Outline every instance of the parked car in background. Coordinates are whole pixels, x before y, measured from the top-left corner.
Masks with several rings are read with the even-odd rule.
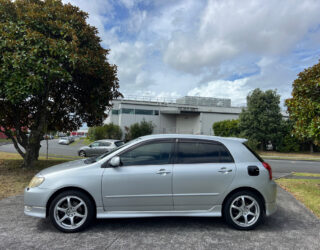
[[[61,137],[58,142],[59,144],[68,145],[71,143],[70,138],[68,137]]]
[[[245,139],[228,138],[194,135],[176,135],[153,135],[141,137],[100,156],[65,163],[42,170],[31,181],[24,193],[24,212],[28,215],[43,218],[49,217],[56,228],[64,232],[77,232],[87,227],[94,218],[123,218],[169,216],[181,216],[224,217],[226,222],[237,229],[244,230],[252,229],[261,223],[265,215],[270,215],[276,211],[276,194],[277,186],[272,179],[272,173],[270,165],[262,160],[257,154],[245,145]]]
[[[78,155],[84,157],[94,156],[103,154],[104,153],[108,152],[124,144],[124,142],[120,140],[115,140],[108,139],[104,140],[99,140],[92,143],[88,146],[81,147],[78,151]]]
[[[75,137],[73,136],[68,136],[70,143],[74,142],[75,141]]]

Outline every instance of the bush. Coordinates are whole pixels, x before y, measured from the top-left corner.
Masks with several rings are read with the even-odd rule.
[[[295,137],[290,135],[291,134],[287,134],[283,139],[279,145],[277,146],[276,150],[280,152],[298,152],[300,149],[300,143]]]
[[[144,120],[139,123],[132,124],[129,128],[127,127],[126,126],[126,131],[125,140],[128,141],[129,141],[142,136],[152,134],[153,132],[154,126],[151,121],[149,122],[148,122]]]
[[[248,139],[248,140],[245,144],[251,149],[255,151],[256,149],[257,151],[259,144],[260,146],[260,142],[255,139]]]
[[[238,137],[240,133],[239,124],[239,120],[225,120],[223,121],[215,122],[213,125],[213,127],[214,135],[218,136],[229,137]]]
[[[112,123],[108,124],[106,124],[102,126],[93,127],[89,128],[88,135],[88,137],[92,140],[111,139],[121,139],[122,137],[122,132],[120,127],[119,126]]]

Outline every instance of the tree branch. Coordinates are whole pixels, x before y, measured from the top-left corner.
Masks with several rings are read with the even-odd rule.
[[[18,152],[23,158],[25,157],[25,153],[21,150],[18,144],[13,135],[12,135],[10,130],[5,129],[4,133],[12,140],[15,148]]]

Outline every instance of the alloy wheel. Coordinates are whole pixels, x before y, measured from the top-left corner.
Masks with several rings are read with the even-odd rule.
[[[246,195],[241,195],[234,199],[231,204],[229,209],[230,215],[231,218],[234,223],[241,227],[249,227],[255,224],[259,218],[261,213],[259,204],[258,203],[253,197]]]
[[[54,208],[54,218],[56,223],[61,227],[65,229],[76,229],[78,228],[85,223],[86,220],[88,215],[88,209],[86,204],[80,197],[74,196],[66,196],[62,198],[56,203],[56,204]]]

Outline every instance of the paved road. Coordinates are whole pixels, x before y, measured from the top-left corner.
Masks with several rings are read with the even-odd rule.
[[[267,218],[264,223],[254,231],[239,231],[229,228],[221,218],[160,218],[100,220],[84,232],[72,234],[64,234],[59,232],[46,220],[25,216],[23,212],[23,196],[17,196],[4,199],[0,201],[0,249],[120,249],[227,249],[320,249],[320,221],[300,203],[293,198],[290,194],[279,188],[278,193],[278,211],[272,216]]]
[[[267,159],[266,161],[271,165],[274,173],[276,177],[277,177],[294,172],[301,172],[320,173],[320,161],[308,161],[286,160],[277,160]],[[58,144],[58,138],[53,140],[49,140],[49,155],[60,156],[67,156],[76,157],[78,149],[83,146],[81,143],[79,143],[68,145],[62,145]],[[17,153],[13,145],[9,144],[10,145],[4,145],[0,146],[0,151],[7,152],[12,152]],[[46,141],[42,141],[41,144],[42,146],[40,150],[40,154],[45,155],[46,153]]]
[[[52,140],[48,140],[48,151],[49,155],[68,156],[77,156],[77,152],[80,147],[84,146],[83,144],[75,142],[77,144],[63,145],[58,144],[59,139],[54,139]],[[15,153],[17,152],[13,145],[14,144],[6,144],[8,145],[4,145],[0,146],[0,151],[5,152],[11,152]],[[47,152],[46,142],[44,139],[41,143],[40,154],[45,155]]]

